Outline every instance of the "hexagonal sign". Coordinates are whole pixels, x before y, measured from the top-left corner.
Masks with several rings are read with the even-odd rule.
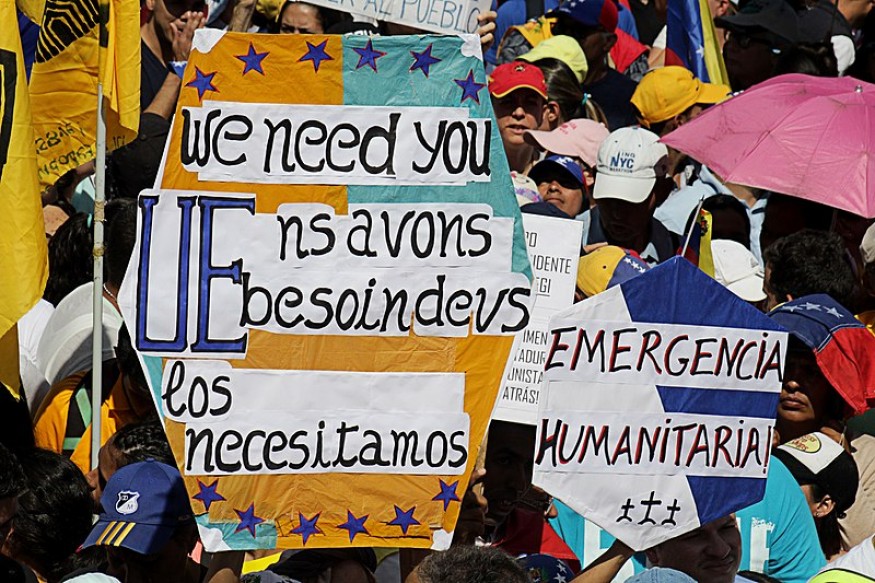
[[[204,29],[196,34],[157,185],[139,195],[138,240],[119,299],[136,348],[147,359],[153,390],[206,547],[210,550],[374,546],[444,548],[448,546],[515,334],[528,322],[532,282],[519,211],[487,90],[477,36],[376,37],[315,35],[247,35]]]
[[[539,413],[534,479],[535,483],[636,550],[644,550],[760,500],[764,492],[777,405],[782,382],[787,336],[782,328],[682,258],[675,258],[637,277],[582,302],[550,319],[550,341]]]

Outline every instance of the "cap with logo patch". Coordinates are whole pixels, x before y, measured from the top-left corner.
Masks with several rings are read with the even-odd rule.
[[[836,512],[840,514],[847,510],[854,502],[859,482],[859,472],[853,457],[839,444],[822,433],[813,432],[783,444],[774,450],[774,455],[782,461],[800,485],[816,484],[834,500]]]
[[[531,89],[547,100],[547,89],[543,73],[537,66],[521,61],[517,61],[501,65],[495,68],[489,77],[489,93],[496,98],[501,98],[519,89]]]
[[[101,498],[102,512],[82,547],[99,546],[111,546],[127,548],[141,554],[152,554],[160,551],[172,537],[178,527],[194,522],[184,483],[177,468],[149,459],[120,468],[108,481]]]
[[[657,135],[650,131],[639,127],[623,127],[609,134],[599,148],[596,179],[593,194],[595,200],[610,198],[623,200],[632,203],[640,203],[646,201],[656,182],[657,177],[664,177],[668,172],[667,147],[660,143]]]

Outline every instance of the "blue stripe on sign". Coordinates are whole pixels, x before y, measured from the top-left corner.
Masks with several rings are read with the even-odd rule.
[[[663,405],[664,410],[668,413],[685,413],[709,415],[748,417],[775,418],[780,393],[771,393],[747,391],[718,389],[703,389],[679,387],[657,386],[657,390]]]
[[[761,478],[734,478],[720,477],[686,476],[697,507],[697,511],[700,524],[704,524],[723,517],[734,511],[747,507],[761,500],[764,496],[766,483],[765,475]]]
[[[655,267],[644,274],[622,283],[621,287],[632,322],[662,323],[695,326],[704,326],[775,331],[783,331],[782,327],[728,290],[683,258],[676,257]]]

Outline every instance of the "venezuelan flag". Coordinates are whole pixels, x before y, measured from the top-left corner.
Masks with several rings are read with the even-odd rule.
[[[666,64],[679,64],[689,69],[696,77],[705,82],[729,85],[728,76],[717,39],[713,20],[706,0],[669,0],[667,19],[667,47]]]

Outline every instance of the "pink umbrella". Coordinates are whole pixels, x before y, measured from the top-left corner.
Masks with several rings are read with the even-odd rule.
[[[726,181],[788,194],[834,207],[868,218],[875,218],[875,85],[849,78],[826,78],[792,74],[768,80],[739,95],[711,108],[698,117],[662,138],[665,144],[687,154],[706,165]]]

